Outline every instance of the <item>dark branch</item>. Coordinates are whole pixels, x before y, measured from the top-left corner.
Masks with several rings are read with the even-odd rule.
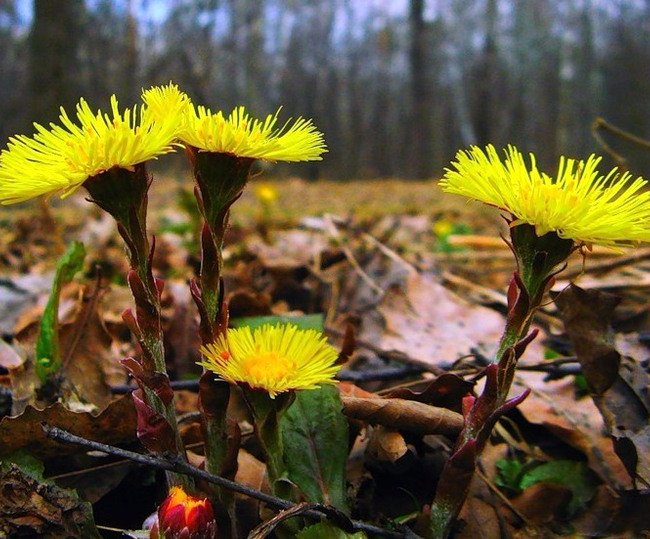
[[[402,366],[368,370],[356,371],[345,369],[341,370],[336,376],[337,380],[354,382],[356,383],[372,381],[382,381],[399,380],[405,377],[417,375],[425,371],[421,366],[408,364]],[[171,382],[171,387],[176,390],[181,390],[198,391],[198,380],[179,380]],[[126,384],[122,385],[111,386],[111,390],[113,394],[126,394],[137,388],[137,386]]]
[[[50,438],[61,442],[75,444],[130,460],[145,465],[190,476],[256,499],[263,502],[273,509],[282,510],[292,508],[295,504],[289,501],[222,477],[213,475],[193,466],[174,455],[169,455],[166,459],[138,453],[86,439],[54,426],[41,424],[45,434]],[[355,530],[363,531],[383,537],[399,538],[414,537],[410,531],[399,532],[390,530],[364,522],[353,520],[352,524]],[[319,520],[330,513],[327,507],[317,508],[301,513],[301,515],[315,520]]]

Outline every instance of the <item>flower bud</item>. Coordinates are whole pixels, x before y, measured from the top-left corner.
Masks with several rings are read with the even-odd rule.
[[[158,510],[158,519],[159,529],[166,539],[217,539],[217,528],[210,500],[195,497],[187,494],[181,487],[172,486],[168,497],[163,501]]]

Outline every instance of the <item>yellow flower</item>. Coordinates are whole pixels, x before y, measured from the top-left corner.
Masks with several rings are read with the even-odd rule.
[[[287,122],[281,127],[276,127],[279,110],[273,115],[268,115],[263,121],[251,118],[243,106],[236,107],[226,119],[221,111],[214,113],[202,106],[191,106],[187,114],[186,125],[179,137],[182,142],[201,151],[232,154],[237,156],[276,161],[306,161],[321,160],[321,154],[327,151],[322,133],[318,131],[310,119],[299,118],[292,123]]]
[[[117,100],[114,94],[110,99],[111,115],[92,111],[85,100],[81,98],[76,107],[76,122],[72,121],[65,110],[61,108],[60,125],[51,124],[49,129],[35,122],[36,134],[32,137],[21,135],[10,138],[7,148],[0,153],[0,202],[6,204],[18,202],[46,194],[61,193],[62,198],[68,196],[87,179],[115,167],[128,168],[174,150],[172,143],[177,132],[182,112],[180,107],[169,109],[165,118],[157,121],[146,107],[136,107],[120,112]]]
[[[229,382],[247,384],[251,387],[267,391],[271,397],[289,390],[318,388],[320,384],[334,383],[333,377],[340,367],[335,365],[338,354],[322,334],[314,330],[302,330],[291,324],[278,324],[274,326],[267,324],[253,331],[248,327],[229,329],[226,336],[222,336],[214,343],[203,346],[201,352],[205,359],[200,363],[206,368],[216,373]]]
[[[269,184],[258,184],[255,189],[255,194],[258,199],[262,203],[270,205],[276,201],[278,197],[278,191],[273,185]]]
[[[174,119],[178,131],[183,129],[184,123],[191,106],[191,101],[187,95],[179,89],[177,85],[171,82],[163,86],[155,86],[142,91],[142,99],[146,107],[147,114],[151,114],[154,121],[164,122],[166,118],[170,116],[170,111]]]
[[[648,182],[639,177],[632,181],[629,173],[618,174],[616,167],[604,176],[596,170],[601,158],[593,155],[583,162],[561,157],[556,177],[551,177],[537,169],[534,156],[530,154],[530,166],[526,165],[523,155],[514,146],[507,146],[505,161],[501,160],[495,148],[490,144],[485,151],[475,146],[468,151],[459,151],[451,169],[447,169],[440,185],[444,191],[459,194],[506,210],[516,218],[512,226],[523,223],[534,225],[538,237],[554,230],[560,237],[580,243],[610,246],[631,244],[641,241],[650,241],[650,191],[644,189]]]

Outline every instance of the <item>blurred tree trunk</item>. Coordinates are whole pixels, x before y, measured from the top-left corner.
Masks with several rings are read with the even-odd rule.
[[[59,107],[64,106],[70,113],[79,95],[79,86],[77,82],[77,74],[79,69],[78,52],[82,23],[84,16],[84,0],[34,0],[33,22],[29,38],[29,85],[31,110],[30,115],[42,124],[57,119]]]
[[[124,60],[124,64],[125,88],[123,88],[124,95],[128,97],[131,102],[135,102],[139,95],[138,80],[139,82],[138,71],[138,24],[134,6],[135,0],[128,0],[127,8],[126,45],[126,54]]]
[[[426,25],[424,18],[424,0],[410,0],[410,10],[409,14],[410,28],[410,52],[409,57],[412,106],[411,129],[411,150],[409,173],[416,178],[425,178],[432,175],[432,167],[430,151],[431,143],[431,111],[430,100],[431,90],[428,83],[427,68]]]
[[[499,121],[496,102],[498,58],[497,43],[497,0],[487,0],[485,16],[486,24],[486,32],[482,55],[479,59],[476,88],[477,96],[477,101],[475,117],[475,130],[478,144],[482,146],[495,142],[495,135]]]

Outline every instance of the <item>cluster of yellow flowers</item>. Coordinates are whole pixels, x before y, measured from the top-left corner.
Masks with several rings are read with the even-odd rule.
[[[61,109],[60,125],[51,124],[49,129],[39,124],[35,124],[36,134],[31,137],[20,135],[10,138],[7,148],[0,153],[0,203],[7,204],[19,202],[42,195],[60,194],[67,197],[87,179],[115,167],[128,168],[174,150],[175,145],[182,144],[195,147],[200,151],[233,154],[242,157],[280,161],[320,160],[326,149],[323,137],[310,120],[300,118],[276,128],[278,113],[270,114],[263,121],[252,119],[243,107],[238,107],[226,118],[221,111],[214,113],[202,106],[195,107],[187,95],[172,83],[165,86],[155,87],[144,91],[142,97],[144,104],[120,111],[116,97],[111,97],[111,114],[91,110],[85,100],[81,99],[77,106],[77,124],[72,121],[65,110]]]
[[[115,95],[110,100],[110,114],[92,110],[83,98],[76,106],[76,123],[61,108],[60,125],[50,124],[49,128],[34,123],[36,132],[32,137],[20,135],[10,138],[7,148],[0,153],[0,204],[11,204],[44,195],[68,196],[88,179],[116,167],[128,169],[184,145],[201,151],[258,159],[289,161],[319,160],[326,149],[323,137],[310,120],[300,118],[277,127],[279,111],[261,120],[251,118],[243,106],[237,107],[228,115],[195,105],[175,84],[143,90],[143,104],[120,111]],[[598,244],[612,246],[650,241],[650,191],[642,178],[632,179],[629,173],[619,174],[615,169],[604,175],[596,171],[601,159],[593,155],[585,161],[561,158],[556,176],[552,177],[538,170],[532,154],[529,166],[518,149],[508,146],[504,161],[492,145],[485,150],[475,147],[459,152],[440,182],[442,189],[498,207],[512,215],[511,227],[524,223],[533,225],[538,236],[553,232],[580,245]],[[268,326],[252,332],[248,329],[228,331],[228,336],[203,349],[204,365],[227,380],[265,389],[272,395],[292,389],[315,387],[319,383],[329,383],[336,372],[336,352],[317,332],[301,331],[292,326]]]

